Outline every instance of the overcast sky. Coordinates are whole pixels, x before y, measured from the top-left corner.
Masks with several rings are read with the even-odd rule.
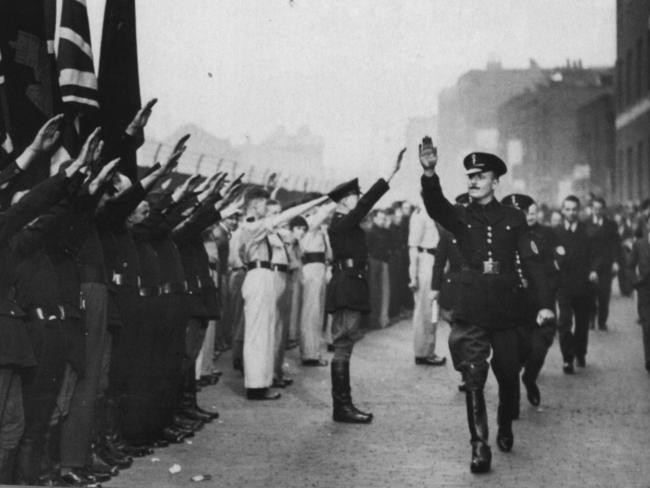
[[[325,163],[331,168],[357,172],[369,162],[386,168],[403,142],[406,123],[410,116],[431,114],[437,111],[437,93],[443,88],[453,84],[459,75],[472,68],[483,68],[490,57],[497,57],[505,67],[525,67],[532,57],[544,68],[564,64],[567,58],[582,59],[585,66],[614,64],[615,56],[615,0],[295,0],[292,7],[288,0],[137,0],[138,32],[141,84],[143,99],[155,96],[160,99],[148,131],[148,137],[162,139],[182,123],[195,122],[214,134],[240,143],[246,134],[259,142],[280,123],[292,131],[305,124],[326,141]],[[88,0],[94,47],[98,51],[104,0]]]

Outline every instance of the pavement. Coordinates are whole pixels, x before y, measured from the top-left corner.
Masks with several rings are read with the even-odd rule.
[[[104,485],[110,487],[176,487],[191,486],[300,488],[307,487],[536,487],[650,487],[650,376],[644,368],[640,329],[633,299],[615,296],[612,303],[608,332],[591,331],[586,367],[573,376],[563,375],[557,339],[553,344],[539,382],[542,394],[541,408],[531,407],[522,395],[521,419],[514,424],[515,443],[512,453],[501,453],[495,446],[497,393],[495,380],[491,373],[486,390],[493,456],[492,471],[484,476],[469,473],[470,448],[463,395],[457,392],[459,377],[449,362],[443,367],[415,366],[413,361],[411,328],[408,320],[369,334],[355,347],[351,366],[353,398],[359,408],[372,411],[376,417],[371,425],[336,424],[331,419],[329,368],[304,368],[298,365],[298,352],[294,349],[287,354],[294,385],[282,391],[282,399],[271,402],[254,402],[245,400],[242,375],[232,370],[229,354],[224,354],[216,365],[225,373],[218,385],[204,389],[198,396],[201,406],[218,408],[222,418],[206,426],[191,441],[155,451],[155,455],[135,460],[133,467]],[[438,353],[449,357],[447,342],[449,327],[443,324],[438,333]],[[197,483],[191,481],[192,475],[209,474],[213,479]],[[182,471],[172,475],[168,469],[178,463]]]

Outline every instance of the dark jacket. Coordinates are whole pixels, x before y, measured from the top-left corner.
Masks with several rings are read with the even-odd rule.
[[[556,255],[559,268],[559,293],[572,296],[590,294],[589,273],[597,270],[597,262],[592,251],[591,241],[583,223],[578,223],[575,232],[567,231],[564,223],[555,229],[556,239]]]
[[[366,267],[360,267],[356,269],[339,269],[335,264],[341,260],[350,259],[365,263],[368,259],[368,249],[365,232],[360,225],[363,218],[367,215],[374,205],[389,189],[387,182],[381,178],[361,197],[356,207],[347,214],[335,213],[328,230],[335,266],[334,265],[332,278],[327,287],[326,309],[329,314],[341,309],[349,309],[368,313],[370,309]]]
[[[490,329],[500,329],[513,327],[519,325],[523,317],[521,282],[517,271],[516,254],[524,244],[523,238],[526,227],[525,217],[519,210],[501,204],[495,199],[485,205],[473,203],[466,207],[455,206],[446,199],[442,192],[438,176],[429,177],[423,176],[421,180],[423,201],[428,214],[437,222],[454,235],[458,243],[462,263],[459,278],[458,303],[453,310],[453,319]],[[498,263],[499,272],[494,274],[484,274],[484,268],[490,260]]]
[[[449,232],[444,229],[439,229],[440,238],[436,252],[435,257],[432,275],[431,289],[439,291],[438,300],[439,306],[447,310],[453,310],[458,299],[458,284],[461,268],[461,257],[456,238]]]
[[[636,289],[650,290],[650,244],[647,237],[635,241],[626,264],[633,279],[633,284]]]
[[[528,285],[526,290],[527,300],[527,311],[531,316],[535,316],[539,310],[545,308],[554,311],[558,281],[558,270],[555,257],[556,239],[555,233],[551,228],[537,224],[527,229],[524,236],[525,241],[521,254],[522,263],[525,271]]]
[[[608,218],[604,218],[601,226],[597,225],[591,220],[587,221],[586,226],[586,231],[591,241],[592,250],[595,263],[596,270],[599,275],[611,275],[612,271],[612,266],[614,262],[622,264],[620,240],[616,223]]]

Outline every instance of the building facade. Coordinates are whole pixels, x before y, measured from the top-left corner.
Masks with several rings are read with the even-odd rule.
[[[650,0],[617,0],[617,49],[615,94],[616,116],[616,165],[614,173],[614,185],[616,198],[620,201],[641,200],[650,196],[650,15]]]

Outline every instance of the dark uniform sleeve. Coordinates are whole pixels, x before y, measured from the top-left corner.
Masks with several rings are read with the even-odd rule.
[[[344,232],[349,229],[358,226],[363,219],[377,202],[389,189],[388,183],[383,179],[379,179],[359,200],[354,209],[334,222],[330,227],[330,232]]]
[[[429,216],[453,234],[457,235],[462,228],[463,224],[460,218],[458,209],[445,198],[442,192],[438,175],[434,174],[431,178],[424,175],[421,178],[422,196],[425,207]]]
[[[519,251],[521,256],[524,256],[522,262],[526,277],[529,282],[529,287],[536,293],[535,300],[540,309],[547,309],[554,310],[555,306],[557,287],[557,271],[555,265],[555,256],[554,252],[556,245],[554,232],[548,228],[548,231],[541,231],[542,240],[538,242],[533,239],[529,238],[522,239],[522,243]],[[533,246],[537,249],[539,254],[530,251],[526,246],[530,247]]]
[[[127,217],[135,210],[141,201],[146,197],[147,192],[138,181],[115,199],[108,201],[98,214],[97,218],[99,225],[111,227],[122,224]]]
[[[451,241],[446,233],[443,233],[438,244],[436,251],[433,268],[431,285],[431,289],[434,290],[440,291],[443,283],[445,267],[449,256],[449,248]]]
[[[214,207],[214,205],[205,205],[200,210],[190,217],[178,228],[172,232],[172,236],[175,241],[180,241],[194,237],[198,235],[206,229],[217,222],[221,219],[220,214]]]
[[[0,221],[0,242],[7,240],[25,225],[63,198],[66,194],[66,184],[70,183],[71,179],[66,178],[64,174],[58,174],[47,179],[35,186],[17,203],[9,207],[2,215]]]

